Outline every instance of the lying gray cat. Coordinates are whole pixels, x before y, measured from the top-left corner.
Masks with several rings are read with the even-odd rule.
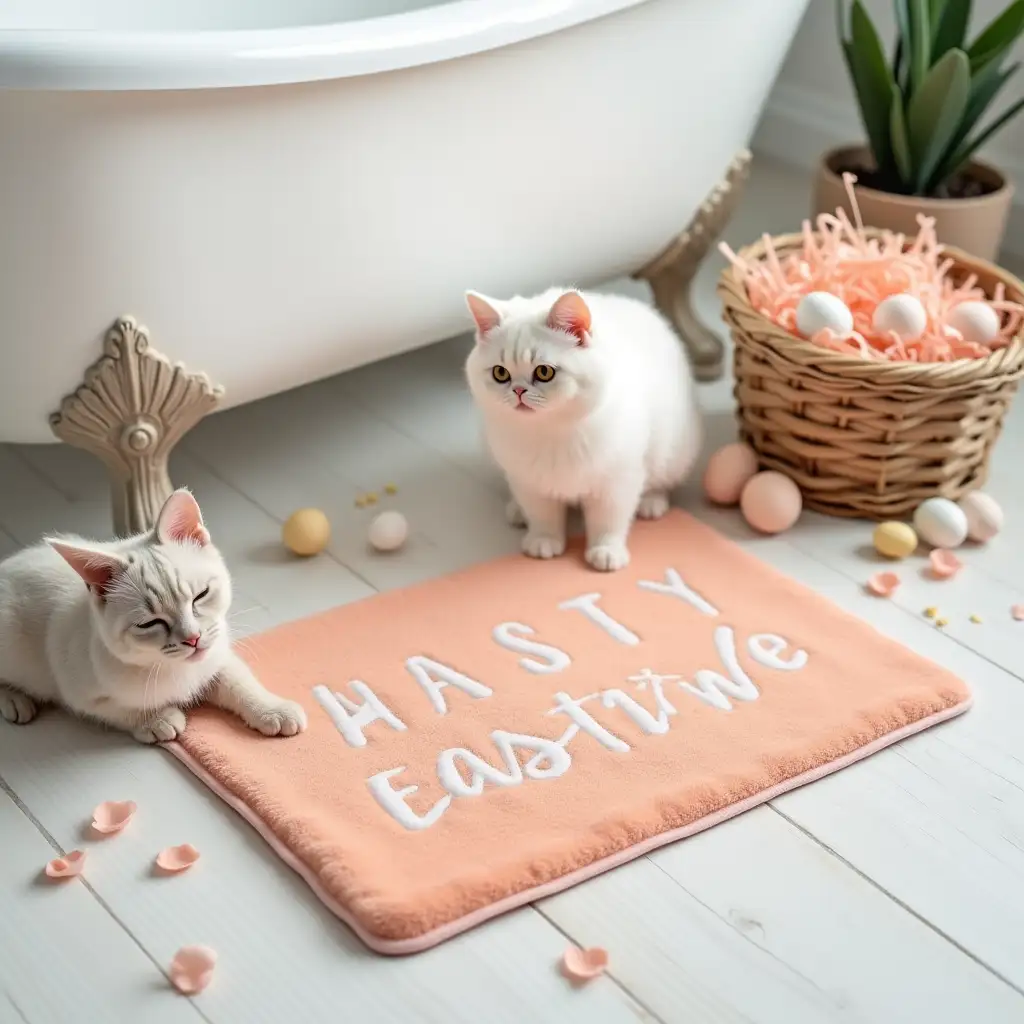
[[[250,727],[266,735],[295,735],[307,726],[302,706],[269,693],[232,649],[226,617],[232,600],[231,577],[204,524],[198,504],[187,490],[177,490],[166,501],[153,532],[103,544],[72,537],[49,539],[0,562],[0,715],[9,722],[27,723],[35,717],[38,702],[57,702],[77,714],[125,730],[144,743],[174,740],[186,727],[184,708],[204,699],[237,715]]]

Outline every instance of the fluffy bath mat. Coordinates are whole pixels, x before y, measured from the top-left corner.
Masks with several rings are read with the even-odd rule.
[[[636,526],[630,567],[610,576],[588,570],[577,551],[551,563],[511,557],[290,624],[255,638],[246,647],[265,684],[306,706],[310,729],[296,739],[266,740],[213,708],[196,712],[174,752],[251,823],[369,947],[384,953],[417,952],[534,898],[547,895],[730,817],[965,710],[971,697],[963,683],[773,570],[685,514],[674,511],[662,521]]]

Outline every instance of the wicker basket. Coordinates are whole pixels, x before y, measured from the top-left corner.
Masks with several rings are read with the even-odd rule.
[[[741,276],[730,265],[722,274],[717,288],[734,343],[735,394],[742,437],[757,451],[763,467],[782,471],[799,485],[807,508],[833,515],[874,519],[903,518],[929,497],[944,496],[955,500],[984,483],[991,453],[1024,369],[1024,345],[1019,337],[987,358],[925,364],[872,362],[836,353],[794,336],[752,309]],[[955,261],[954,278],[976,273],[979,285],[991,296],[996,282],[1004,283],[1007,299],[1024,302],[1024,284],[1008,272],[949,247],[944,253]],[[772,245],[780,255],[802,248],[803,236],[793,234],[772,238]],[[747,261],[762,258],[766,247],[761,241],[741,251]]]

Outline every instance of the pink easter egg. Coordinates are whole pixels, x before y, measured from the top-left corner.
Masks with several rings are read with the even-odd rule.
[[[717,504],[731,506],[737,503],[744,487],[758,470],[758,457],[751,447],[741,442],[726,444],[711,456],[703,477],[703,486],[708,499]]]
[[[797,520],[802,509],[802,497],[796,484],[783,474],[775,471],[766,471],[755,474],[744,486],[740,499],[741,512],[749,525],[762,533],[775,534],[789,529]]]

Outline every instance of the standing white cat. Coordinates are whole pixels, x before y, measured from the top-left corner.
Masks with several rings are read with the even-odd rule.
[[[469,387],[483,416],[485,433],[492,454],[506,474],[513,498],[509,518],[527,526],[522,550],[536,558],[561,556],[565,548],[567,506],[580,504],[585,517],[588,563],[597,570],[616,571],[629,563],[628,534],[633,517],[658,518],[668,510],[670,490],[685,478],[701,449],[701,423],[692,375],[682,344],[660,313],[637,301],[619,296],[553,289],[535,297],[498,301],[470,292],[466,298],[477,327],[477,341],[465,364]]]
[[[0,716],[10,722],[27,723],[35,716],[38,702],[60,703],[75,713],[127,731],[143,743],[174,740],[187,725],[183,708],[204,699],[239,716],[248,726],[267,735],[293,735],[306,728],[306,713],[297,703],[279,698],[265,689],[231,647],[226,617],[233,596],[229,572],[203,523],[199,507],[189,491],[179,489],[167,499],[153,532],[103,544],[72,537],[47,540],[0,562]]]

